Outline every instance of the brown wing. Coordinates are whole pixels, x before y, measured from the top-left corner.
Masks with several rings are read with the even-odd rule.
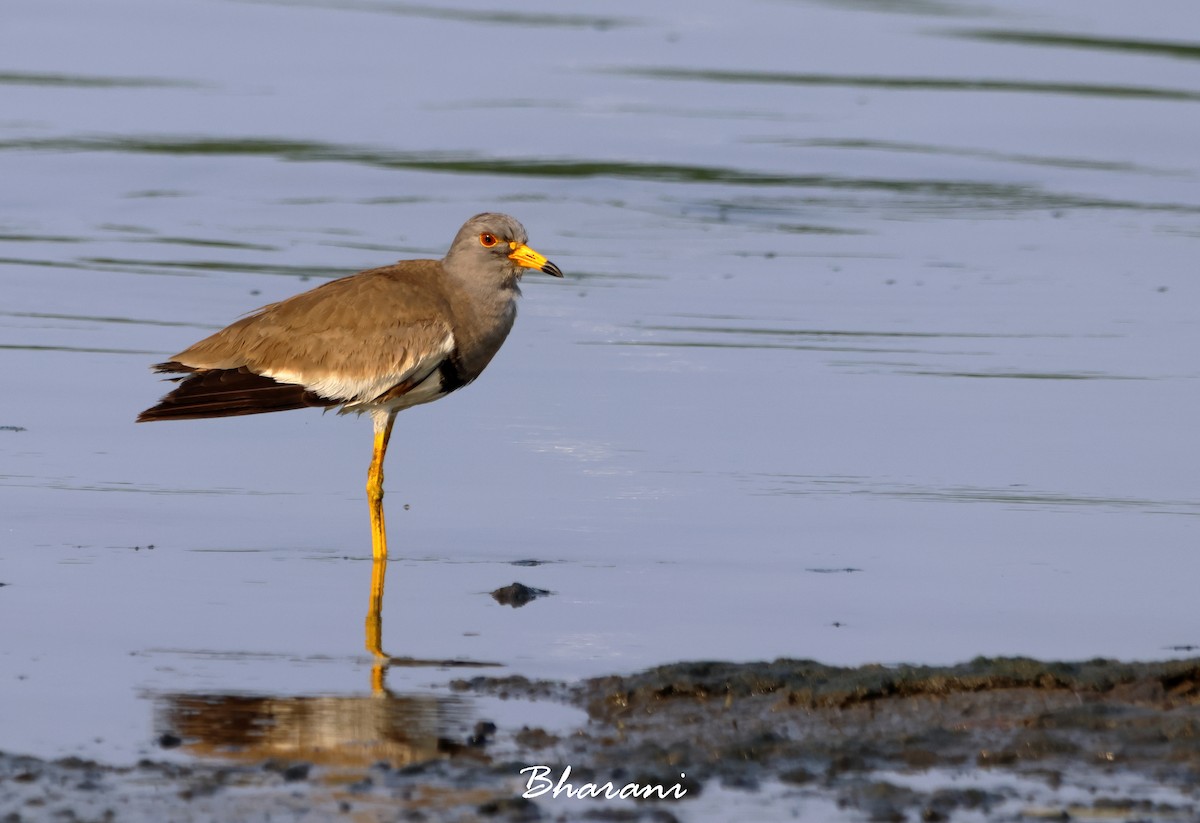
[[[442,265],[437,261],[410,261],[332,281],[283,301],[265,307],[179,353],[170,361],[156,365],[156,371],[189,373],[159,405],[142,413],[139,420],[237,415],[315,406],[368,403],[401,384],[414,385],[439,368],[454,352],[455,342],[449,323],[451,312],[438,286]]]

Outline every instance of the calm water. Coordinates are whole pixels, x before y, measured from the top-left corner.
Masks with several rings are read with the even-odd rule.
[[[446,659],[500,664],[480,671],[571,678],[693,658],[809,657],[832,663],[957,661],[981,654],[1148,658],[1194,653],[1200,517],[1200,311],[1200,39],[1200,12],[1193,2],[897,2],[601,3],[410,4],[378,0],[7,1],[0,15],[0,681],[2,750],[127,761],[157,750],[157,734],[289,706],[379,743],[398,725],[467,728],[479,717],[556,726],[578,718],[551,707],[475,702],[448,694]],[[441,255],[463,219],[486,208],[515,213],[567,280],[527,276],[521,317],[506,347],[477,385],[400,417],[387,464],[391,562],[381,624],[384,648],[417,664],[376,670],[362,646],[372,568],[364,484],[371,425],[316,412],[139,426],[132,419],[167,389],[147,368],[245,312],[333,277],[405,257]],[[517,580],[555,593],[518,610],[498,605],[486,593]],[[393,699],[385,712],[366,698],[386,685]]]

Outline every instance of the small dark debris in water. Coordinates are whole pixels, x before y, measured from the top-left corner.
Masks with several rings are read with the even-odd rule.
[[[761,782],[755,777],[748,774],[743,773],[729,775],[723,780],[722,784],[724,788],[733,789],[740,791],[752,792],[757,791],[761,788]]]
[[[1167,286],[1161,286],[1157,288],[1157,292],[1160,293],[1165,293],[1169,290]]]
[[[270,759],[261,764],[264,771],[277,773],[287,782],[296,782],[307,779],[312,765],[306,761],[293,762],[274,759]]]
[[[845,624],[839,621],[834,621],[829,625],[832,627],[836,628],[840,628],[844,626]]]
[[[433,767],[433,763],[429,761],[420,761],[422,762],[410,763],[394,770],[392,774],[402,777],[408,777],[424,775],[430,772]]]
[[[864,756],[854,751],[848,751],[836,755],[829,761],[825,776],[829,778],[849,773],[864,773],[870,771],[870,766]]]
[[[922,813],[922,820],[934,821],[951,819],[951,813],[961,809],[980,811],[988,815],[993,805],[1003,803],[1005,799],[1001,793],[973,788],[965,789],[944,788],[934,792]],[[1068,816],[1060,819],[1071,819]]]
[[[518,582],[514,583],[508,586],[499,588],[490,593],[495,600],[502,605],[507,605],[517,608],[525,605],[537,598],[552,594],[550,591],[527,586]]]
[[[259,296],[262,292],[258,289],[251,289],[249,293],[252,296]]]
[[[931,769],[936,767],[941,763],[942,759],[938,752],[923,748],[906,749],[902,754],[903,761],[906,767],[911,770],[918,770]]]
[[[857,784],[849,789],[841,798],[845,805],[863,811],[870,821],[892,821],[899,823],[908,819],[904,809],[913,805],[918,796],[916,792],[908,787],[898,786],[885,781],[871,781]]]
[[[817,778],[815,774],[803,767],[797,767],[780,773],[778,777],[782,782],[794,785],[802,785],[811,782]]]
[[[522,560],[511,561],[511,565],[523,567],[535,567],[547,562],[534,559],[522,559]]]
[[[536,749],[543,749],[557,744],[560,738],[540,728],[530,728],[526,726],[514,735],[515,742],[523,748]]]
[[[159,746],[164,749],[171,749],[179,747],[182,743],[182,738],[170,732],[165,732],[159,736],[157,741]]]
[[[439,754],[453,758],[461,756],[468,752],[468,746],[457,740],[446,737],[438,737],[436,743],[436,749]]]
[[[281,773],[285,782],[294,782],[306,780],[312,766],[308,763],[301,762],[290,766]]]
[[[0,425],[0,431],[22,432],[28,430],[24,427],[12,425]]]
[[[862,569],[853,567],[833,568],[813,567],[815,568],[806,568],[806,571],[812,573],[824,574],[847,573],[852,573],[861,572]]]
[[[139,551],[144,548],[147,550],[152,550],[156,549],[155,544],[148,544],[145,546],[136,545],[133,547],[134,551]]]
[[[976,759],[976,764],[982,767],[999,766],[1006,766],[1010,767],[1019,762],[1020,758],[1017,752],[1006,749],[995,751],[984,749],[979,752]]]
[[[468,738],[467,745],[476,748],[482,748],[490,743],[497,730],[496,724],[490,721],[478,721],[475,726],[472,735]]]
[[[525,797],[518,796],[492,800],[479,805],[476,810],[479,815],[486,817],[495,817],[513,821],[529,821],[542,819],[541,812],[538,806]]]
[[[1187,652],[1191,652],[1200,650],[1200,646],[1192,644],[1183,644],[1181,645],[1172,645],[1165,647],[1168,651]],[[0,586],[4,585],[2,582]]]

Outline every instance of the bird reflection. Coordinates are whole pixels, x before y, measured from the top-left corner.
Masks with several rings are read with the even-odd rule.
[[[156,696],[156,727],[162,738],[190,754],[248,761],[274,758],[303,761],[320,765],[365,766],[384,761],[395,767],[468,752],[477,744],[467,732],[473,704],[460,697],[425,694],[396,694],[387,688],[386,677],[389,667],[494,667],[499,663],[467,660],[437,660],[390,656],[382,649],[382,608],[387,562],[377,559],[373,564],[368,614],[365,622],[366,648],[373,656],[369,694],[293,696],[249,695],[242,693],[177,693]]]
[[[259,761],[272,758],[301,761],[326,766],[368,766],[384,761],[396,767],[445,757],[462,748],[471,706],[463,699],[451,696],[378,694],[369,696],[256,696],[194,693],[161,695],[157,700],[156,729],[168,739],[177,739],[188,754],[244,761]]]

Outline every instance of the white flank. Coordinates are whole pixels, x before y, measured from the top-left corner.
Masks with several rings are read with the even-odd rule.
[[[368,404],[383,393],[397,385],[412,380],[418,381],[421,393],[430,395],[419,399],[415,397],[399,406],[412,405],[434,399],[438,394],[429,392],[431,382],[439,384],[435,371],[455,346],[454,336],[448,332],[435,348],[421,352],[414,352],[396,368],[385,372],[358,377],[337,373],[300,372],[286,369],[267,369],[258,373],[279,382],[300,385],[322,397],[352,405]]]

